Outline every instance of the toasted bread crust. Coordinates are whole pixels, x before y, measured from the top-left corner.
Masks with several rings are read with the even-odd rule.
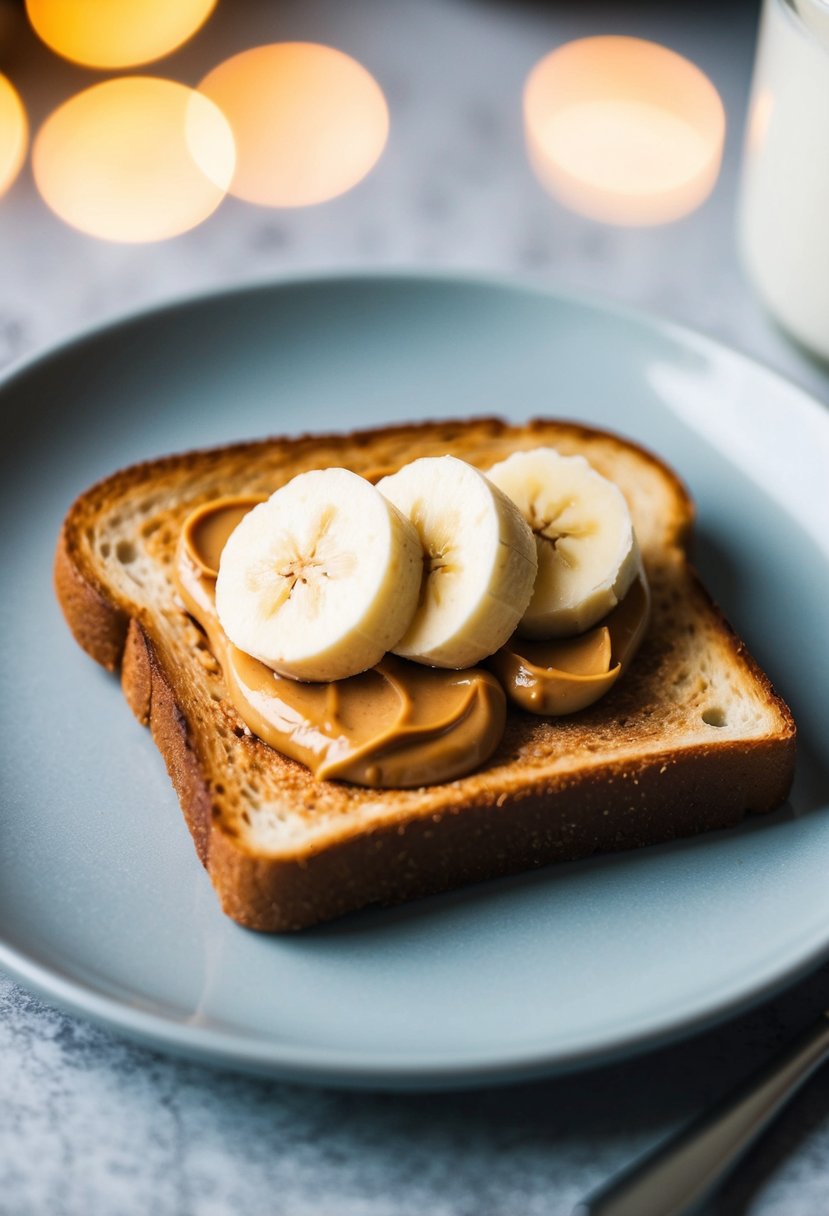
[[[124,649],[130,617],[117,607],[94,582],[81,560],[67,519],[60,533],[54,564],[54,584],[57,598],[68,625],[79,645],[98,663],[112,672],[118,669]]]
[[[134,619],[130,624],[122,665],[122,687],[127,701],[140,722],[149,726],[155,742],[161,752],[181,805],[200,860],[207,867],[209,862],[212,806],[210,791],[189,735],[186,720],[177,704],[173,687],[159,664],[151,643]]]
[[[404,810],[391,821],[273,856],[252,850],[217,807],[201,739],[180,707],[177,671],[166,669],[164,656],[154,643],[152,620],[133,615],[101,586],[80,542],[88,512],[105,499],[117,500],[133,488],[179,478],[192,462],[254,459],[266,444],[283,443],[293,463],[332,442],[372,450],[376,435],[393,435],[415,451],[423,436],[437,430],[448,446],[454,429],[497,436],[511,428],[494,418],[471,423],[414,425],[342,436],[306,436],[296,440],[246,444],[149,462],[114,475],[82,495],[66,516],[55,559],[55,588],[71,631],[88,654],[111,670],[121,666],[123,691],[138,720],[149,725],[169,771],[199,855],[219,895],[224,911],[244,926],[266,931],[294,931],[372,903],[390,904],[486,878],[607,851],[638,847],[736,824],[746,812],[771,810],[786,798],[794,770],[795,728],[787,707],[721,615],[719,619],[762,696],[776,708],[780,725],[772,737],[652,751],[632,761],[591,764],[551,779],[538,779],[529,771],[516,788],[502,791],[478,787],[460,803],[448,801],[444,812],[426,815]],[[686,553],[694,514],[690,499],[675,475],[648,453],[621,439],[618,443],[658,467],[669,483],[677,510],[671,531],[673,543]],[[267,749],[271,769],[291,775],[294,763]],[[559,424],[589,442],[598,434],[577,424]],[[550,426],[544,419],[523,427],[524,433]]]

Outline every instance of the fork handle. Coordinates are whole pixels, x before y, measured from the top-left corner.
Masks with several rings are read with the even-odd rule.
[[[593,1192],[573,1210],[573,1216],[681,1216],[722,1179],[800,1087],[829,1056],[829,1011],[789,1046],[709,1111],[699,1115],[685,1128]]]

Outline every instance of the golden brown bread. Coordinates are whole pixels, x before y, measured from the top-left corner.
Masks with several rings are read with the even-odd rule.
[[[83,493],[67,514],[57,548],[55,578],[58,597],[76,640],[99,664],[121,670],[124,693],[139,721],[148,723],[167,764],[197,848],[228,914],[244,925],[267,931],[292,931],[376,902],[391,903],[488,877],[607,850],[636,847],[737,823],[747,811],[768,811],[786,798],[793,774],[795,730],[790,712],[702,588],[687,558],[694,509],[682,484],[658,459],[628,441],[572,423],[541,419],[515,428],[494,418],[409,425],[343,435],[275,439],[165,458],[123,470]],[[457,781],[416,790],[374,790],[316,779],[248,733],[224,693],[220,669],[175,595],[171,572],[180,525],[195,505],[226,494],[268,493],[305,468],[341,465],[363,473],[392,471],[417,456],[450,452],[484,468],[517,449],[543,445],[584,454],[599,471],[618,483],[629,502],[654,598],[651,630],[631,669],[602,702],[568,719],[542,719],[511,710],[503,742],[487,767]]]

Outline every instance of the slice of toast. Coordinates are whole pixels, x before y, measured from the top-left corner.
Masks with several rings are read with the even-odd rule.
[[[58,542],[55,570],[57,594],[76,641],[101,665],[120,670],[125,697],[141,722],[149,724],[169,770],[195,843],[226,913],[242,924],[265,931],[293,931],[373,903],[390,904],[477,880],[602,851],[636,847],[736,824],[747,811],[769,811],[785,799],[794,773],[795,728],[790,712],[702,588],[687,558],[694,508],[678,478],[660,461],[631,442],[575,424],[543,419],[517,427],[489,418],[391,427],[352,434],[277,439],[179,455],[130,467],[84,492],[68,513]],[[314,779],[306,769],[249,735],[226,696],[221,673],[201,631],[181,607],[171,576],[181,523],[196,505],[224,495],[268,494],[303,469],[340,465],[362,473],[390,472],[418,456],[452,453],[484,469],[518,449],[545,445],[586,456],[598,471],[618,484],[630,506],[654,600],[650,631],[631,668],[603,700],[568,719],[539,718],[510,708],[503,742],[485,767],[459,780],[414,790],[372,789]]]

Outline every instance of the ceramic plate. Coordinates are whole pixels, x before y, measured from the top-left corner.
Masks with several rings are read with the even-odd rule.
[[[212,1062],[305,1081],[387,1087],[472,1085],[570,1069],[685,1034],[768,994],[829,953],[829,665],[825,617],[829,596],[829,416],[799,390],[746,359],[676,327],[579,300],[509,283],[396,275],[315,280],[272,285],[178,304],[92,333],[16,371],[0,389],[4,431],[0,460],[0,637],[2,784],[0,823],[0,964],[57,1003],[152,1044]],[[268,938],[243,930],[222,916],[195,854],[159,755],[124,703],[118,685],[80,653],[63,625],[51,588],[51,556],[62,516],[74,495],[115,468],[157,454],[266,434],[492,411],[520,420],[545,412],[621,431],[663,455],[685,478],[699,506],[698,564],[705,579],[794,710],[801,738],[796,785],[786,808],[731,832],[533,873],[384,911],[370,911],[292,938]]]

